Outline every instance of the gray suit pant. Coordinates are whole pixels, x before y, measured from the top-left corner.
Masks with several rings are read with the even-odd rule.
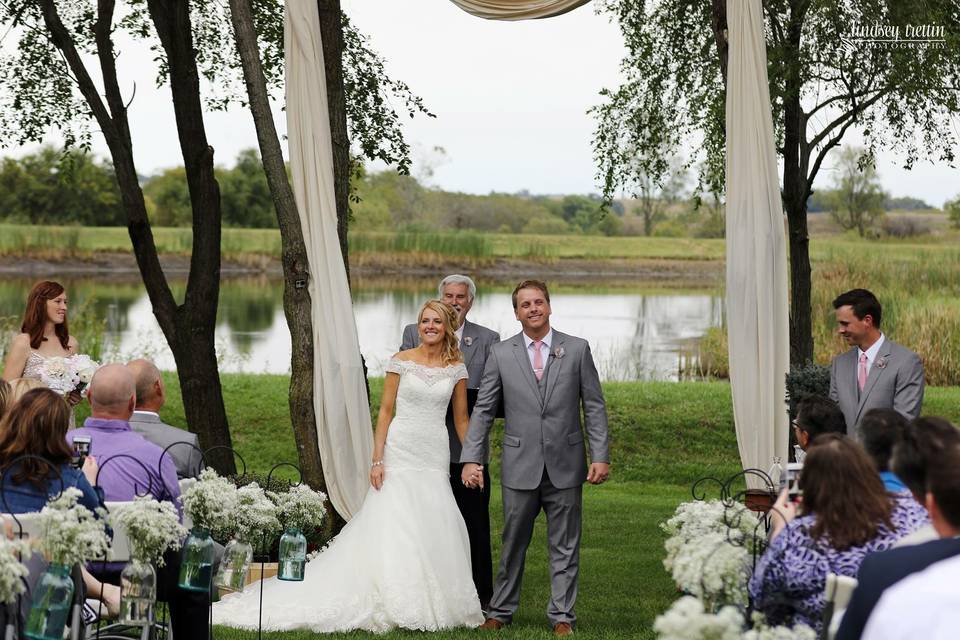
[[[519,605],[526,552],[532,537],[535,521],[541,509],[546,513],[548,547],[551,577],[551,597],[546,616],[552,625],[563,622],[573,625],[575,621],[574,607],[577,595],[577,584],[581,535],[582,485],[565,489],[554,488],[545,469],[540,486],[532,490],[518,490],[503,486],[504,523],[501,554],[493,595],[488,616],[506,623],[510,622]]]

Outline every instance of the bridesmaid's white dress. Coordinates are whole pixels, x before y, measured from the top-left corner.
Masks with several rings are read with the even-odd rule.
[[[380,491],[370,489],[361,508],[322,554],[307,564],[304,582],[287,582],[271,578],[263,582],[263,629],[272,631],[302,629],[317,632],[333,632],[357,629],[380,633],[396,628],[431,630],[480,625],[484,621],[472,578],[468,534],[449,485],[449,448],[445,416],[454,385],[468,374],[463,364],[435,368],[393,358],[386,371],[400,374],[395,416],[390,425],[384,451],[385,481]],[[258,628],[260,582],[248,585],[243,592],[227,596],[213,607],[213,624],[249,629]]]

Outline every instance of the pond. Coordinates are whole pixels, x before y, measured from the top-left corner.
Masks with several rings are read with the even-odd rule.
[[[589,340],[601,377],[605,380],[677,380],[682,358],[696,358],[696,343],[709,328],[723,323],[723,298],[715,288],[674,290],[654,288],[650,283],[594,280],[551,286],[552,327]],[[289,373],[290,338],[282,307],[282,281],[265,277],[228,278],[223,280],[215,339],[222,372]],[[77,334],[91,325],[102,329],[104,360],[117,360],[148,356],[164,369],[174,369],[174,361],[152,313],[150,302],[140,282],[133,276],[125,279],[65,278],[61,280],[69,291],[71,324]],[[407,278],[392,280],[359,278],[355,281],[352,296],[361,352],[366,359],[371,375],[382,375],[385,363],[399,347],[403,326],[414,321],[422,302],[436,295],[436,278]],[[504,339],[520,331],[510,301],[512,283],[483,281],[468,318],[497,331]],[[20,316],[32,278],[6,277],[0,285],[0,316]],[[182,299],[186,283],[182,280],[171,283],[176,297]]]

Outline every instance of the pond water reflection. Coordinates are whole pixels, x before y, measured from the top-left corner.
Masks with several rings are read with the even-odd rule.
[[[722,324],[723,300],[714,289],[671,291],[595,281],[555,287],[551,292],[553,314],[550,322],[556,329],[589,339],[600,374],[604,380],[677,379],[680,354],[694,344],[709,328]],[[287,373],[289,369],[290,341],[282,306],[282,282],[263,277],[225,280],[222,285],[216,339],[222,371]],[[161,368],[174,369],[174,362],[152,313],[150,302],[137,279],[120,282],[89,278],[63,279],[71,300],[71,319],[78,328],[91,325],[89,315],[103,320],[105,331],[105,359],[123,359],[142,356],[153,358]],[[435,278],[390,282],[357,280],[352,294],[361,350],[373,375],[381,375],[386,361],[397,350],[404,325],[415,321],[421,302],[435,295]],[[505,338],[520,331],[511,306],[509,283],[483,283],[469,319],[497,331]],[[0,284],[0,316],[19,316],[32,278],[6,278]],[[186,286],[182,281],[173,284],[174,294],[181,300]],[[77,318],[81,310],[87,317]]]

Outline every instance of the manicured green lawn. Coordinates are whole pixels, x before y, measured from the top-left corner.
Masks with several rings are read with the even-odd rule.
[[[723,382],[636,382],[604,384],[610,419],[613,469],[613,481],[599,487],[584,487],[584,534],[582,550],[578,636],[586,638],[654,638],[651,627],[654,617],[666,609],[677,594],[661,564],[664,538],[657,525],[671,514],[678,503],[690,499],[690,485],[703,475],[722,477],[736,472],[739,466],[728,384]],[[224,374],[222,380],[234,444],[252,470],[264,472],[276,461],[297,461],[286,398],[287,376]],[[528,557],[520,611],[513,626],[499,636],[521,639],[551,638],[544,614],[549,589],[544,522],[539,519]],[[923,413],[944,416],[960,424],[960,387],[928,388]],[[165,373],[170,399],[163,416],[172,424],[185,425],[175,376]],[[491,515],[494,529],[494,556],[498,553],[502,515],[497,481],[498,469],[494,463]],[[217,628],[217,638],[250,640],[257,634]],[[459,630],[430,636],[439,640],[483,635],[476,631]],[[372,379],[372,406],[378,406],[383,379]],[[309,633],[265,634],[291,640],[312,637]],[[411,637],[410,632],[393,632],[385,638]],[[354,633],[335,637],[374,637],[369,634]]]

